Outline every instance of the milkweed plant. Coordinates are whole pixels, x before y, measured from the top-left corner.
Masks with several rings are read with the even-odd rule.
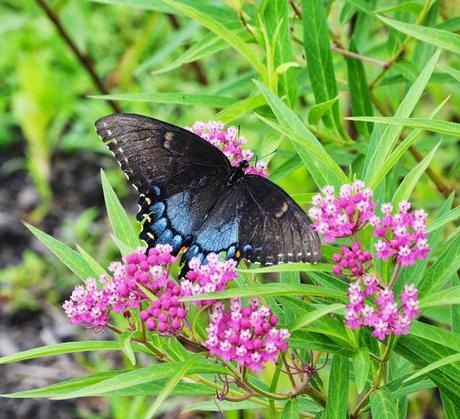
[[[458,124],[434,120],[444,102],[426,118],[410,118],[432,76],[442,53],[460,53],[458,36],[448,28],[435,27],[438,2],[419,2],[416,19],[391,8],[378,10],[374,2],[344,2],[339,18],[323,0],[273,1],[229,6],[162,0],[171,12],[196,21],[218,38],[207,38],[243,57],[250,72],[246,96],[218,105],[217,95],[209,106],[222,108],[214,122],[189,121],[189,129],[223,151],[234,166],[249,160],[247,172],[280,182],[302,166],[309,172],[301,202],[321,240],[323,260],[318,264],[294,263],[262,267],[211,253],[203,260],[194,258],[185,264],[167,243],[148,249],[138,238],[137,228],[122,206],[103,171],[101,180],[113,238],[121,257],[105,267],[80,247],[78,252],[29,224],[27,228],[82,280],[62,305],[70,322],[85,329],[83,334],[94,339],[45,346],[0,358],[2,364],[53,355],[92,351],[120,351],[126,364],[109,372],[98,372],[37,389],[3,395],[7,397],[45,397],[63,399],[94,396],[147,397],[146,418],[157,416],[165,399],[176,396],[188,397],[187,411],[229,412],[242,409],[262,417],[391,418],[408,417],[408,401],[418,392],[436,387],[447,418],[457,418],[460,404],[460,289],[456,272],[460,268],[458,228],[448,236],[444,230],[460,216],[454,199],[438,177],[432,179],[444,201],[442,208],[420,208],[410,200],[439,147],[439,142],[423,157],[415,148],[426,131],[458,136]],[[256,116],[259,130],[267,133],[270,162],[256,159],[257,154],[245,146],[247,140],[230,122],[247,114]],[[371,27],[393,43],[389,53],[367,48],[363,35]],[[397,60],[418,51],[420,69],[408,84]],[[382,105],[383,92],[374,90],[385,80],[406,93],[397,101]],[[349,80],[340,82],[350,98],[339,96],[334,72],[345,63]],[[349,35],[337,36],[329,26],[335,18],[352,28]],[[402,158],[411,152],[418,162],[409,170],[403,169]],[[186,63],[206,58],[192,45]],[[351,108],[350,119],[343,121],[341,101]],[[279,149],[290,157],[278,162]],[[306,97],[309,104],[308,115],[303,114]],[[182,65],[179,60],[164,72]],[[102,96],[115,101],[116,96]]]

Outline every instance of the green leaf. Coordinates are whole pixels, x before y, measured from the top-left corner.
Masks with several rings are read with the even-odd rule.
[[[290,263],[286,264],[282,264],[248,269],[240,268],[238,270],[239,272],[250,273],[262,273],[285,272],[332,272],[333,265],[329,264],[319,263],[312,264],[306,263]]]
[[[177,370],[158,395],[155,401],[149,409],[145,417],[147,419],[153,418],[158,409],[163,402],[170,394],[178,384],[180,381],[188,372],[197,359],[202,357],[202,354],[197,354],[191,357]]]
[[[436,132],[454,136],[460,136],[460,124],[452,122],[420,118],[407,118],[385,117],[369,117],[366,116],[362,117],[350,117],[345,119],[357,121],[364,121],[408,127],[414,128],[418,128],[423,130]]]
[[[106,272],[102,266],[90,255],[82,248],[78,245],[76,245],[77,249],[81,255],[85,260],[92,270],[98,277],[104,274],[106,274]]]
[[[346,57],[348,73],[348,82],[351,101],[352,113],[355,116],[365,115],[370,117],[373,113],[373,108],[369,89],[363,62],[352,57]],[[361,123],[359,122],[355,124],[358,131],[365,136],[369,136],[372,131],[372,124],[368,123]],[[350,43],[349,50],[356,53],[358,52],[353,38]]]
[[[183,44],[191,39],[197,32],[200,26],[200,25],[192,21],[187,25],[171,35],[163,45],[161,48],[155,50],[155,51],[147,60],[142,63],[134,70],[134,74],[137,76],[157,65],[164,62],[171,54],[180,49]]]
[[[225,41],[215,36],[214,33],[208,33],[200,39],[195,42],[191,47],[171,63],[152,72],[153,75],[159,74],[171,71],[180,67],[185,64],[197,61],[228,48],[230,47]],[[239,31],[237,31],[238,35],[243,36],[244,29]]]
[[[413,380],[434,370],[443,366],[457,362],[460,362],[460,353],[458,353],[446,357],[428,365],[410,376],[403,381],[406,382]]]
[[[161,0],[166,4],[170,6],[175,10],[180,12],[192,19],[197,21],[224,40],[241,54],[254,68],[263,80],[267,80],[267,71],[264,65],[258,56],[248,44],[242,40],[242,38],[213,17],[203,11],[202,7],[197,4],[196,6],[186,4],[183,2],[172,0]]]
[[[156,93],[144,92],[142,93],[132,93],[103,95],[93,95],[88,97],[95,99],[121,101],[144,102],[187,105],[200,105],[218,108],[224,108],[236,102],[236,99],[222,96],[203,94],[169,92],[167,93]]]
[[[396,403],[390,391],[384,388],[381,388],[371,394],[370,399],[370,405],[373,419],[398,419]]]
[[[227,299],[235,297],[246,297],[257,296],[261,297],[270,296],[303,295],[337,298],[345,298],[345,293],[339,291],[311,285],[303,284],[294,284],[268,283],[268,284],[253,286],[252,287],[248,286],[244,288],[234,288],[213,293],[196,295],[182,298],[181,301],[196,301],[210,299]]]
[[[277,183],[283,179],[288,176],[302,166],[302,161],[298,155],[296,154],[289,159],[283,164],[272,171],[270,175],[270,180],[275,183]]]
[[[221,401],[214,399],[214,400],[195,403],[187,406],[181,411],[185,412],[200,411],[208,412],[206,411],[216,412],[240,410],[245,410],[260,409],[266,407],[262,405],[249,400],[239,402]]]
[[[279,75],[280,93],[282,96],[286,94],[287,102],[291,107],[295,105],[297,94],[297,75],[296,71],[289,70],[293,60],[289,14],[290,8],[288,3],[284,0],[271,0],[263,3],[259,15],[263,14],[263,22],[266,32],[268,40],[270,41],[271,53],[267,52],[267,62],[270,58],[272,63],[267,63],[267,67],[272,74],[271,77],[276,79],[273,71],[279,72],[284,67],[287,71],[282,71]]]
[[[80,254],[63,243],[55,239],[51,236],[43,232],[30,224],[24,223],[27,228],[31,231],[38,240],[42,243],[63,263],[76,275],[81,279],[84,280],[88,278],[97,276],[97,274],[88,263]]]
[[[106,379],[123,373],[125,371],[108,371],[106,372],[98,373],[60,382],[47,386],[35,389],[28,390],[12,393],[2,394],[0,397],[15,398],[48,398],[60,395],[63,395],[69,392],[77,390],[99,382]]]
[[[297,419],[300,417],[298,400],[299,399],[296,398],[289,400],[284,407],[284,408],[281,414],[281,419]]]
[[[353,356],[353,362],[354,376],[356,387],[358,393],[362,393],[367,383],[370,369],[370,359],[369,352],[367,348],[363,348]]]
[[[39,347],[6,356],[0,358],[0,364],[4,364],[32,359],[40,358],[44,357],[77,352],[94,351],[110,351],[114,350],[119,351],[120,347],[118,343],[113,341],[82,341],[78,342],[69,342]],[[149,353],[149,351],[142,346],[138,345],[133,345],[134,350]]]
[[[382,135],[377,136],[373,136],[372,140],[369,146],[369,151],[366,157],[364,168],[364,180],[366,184],[370,185],[374,188],[377,186],[375,181],[377,178],[382,179],[379,174],[387,159],[398,140],[403,128],[402,126],[396,126],[388,125],[385,129]],[[440,52],[438,51],[433,56],[422,71],[417,79],[412,85],[397,110],[395,116],[397,118],[408,118],[419,100],[430,78],[436,63],[439,57]],[[374,130],[379,126],[375,125]]]
[[[444,286],[452,275],[460,268],[460,234],[451,241],[451,242],[444,250],[435,262],[430,267],[420,282],[419,286],[420,298],[430,295],[434,291],[438,290]]]
[[[128,255],[132,253],[137,249],[130,246],[129,246],[124,242],[116,237],[112,234],[110,236],[112,240],[115,244],[119,250],[122,255]]]
[[[361,11],[367,14],[373,14],[373,11],[369,4],[364,0],[346,0],[346,2],[354,6],[360,10]]]
[[[312,106],[309,110],[307,118],[309,124],[314,125],[318,124],[321,119],[332,107],[338,100],[338,96],[334,98],[317,104]]]
[[[451,287],[451,288],[434,293],[431,293],[422,299],[420,301],[420,307],[425,308],[434,306],[447,305],[460,304],[460,286]]]
[[[393,196],[392,202],[394,207],[397,207],[397,204],[402,201],[407,201],[410,197],[421,177],[428,167],[430,163],[441,143],[440,141],[418,164],[414,167],[404,179],[401,183],[396,191]]]
[[[333,313],[343,309],[346,306],[342,304],[329,304],[331,305],[326,305],[320,308],[313,311],[307,313],[296,319],[288,328],[291,332],[302,328],[308,325],[314,321],[330,313]]]
[[[184,367],[184,362],[174,362],[176,363],[160,364],[129,371],[112,378],[107,379],[82,389],[70,392],[62,396],[53,397],[56,399],[64,399],[106,395],[111,392],[118,391],[131,387],[145,384],[151,382],[168,379],[176,375],[178,371]],[[188,372],[192,374],[222,372],[222,368],[215,366],[210,363],[196,362],[196,356],[192,358],[196,365],[188,365],[189,369]],[[198,355],[203,356],[203,354]]]
[[[458,206],[435,220],[435,221],[428,226],[428,232],[432,232],[442,227],[448,223],[451,222],[458,220],[460,217],[460,206]]]
[[[332,359],[326,408],[326,419],[346,419],[347,417],[348,386],[349,376],[349,362],[347,358],[340,355],[334,355]]]
[[[295,113],[279,98],[271,91],[258,81],[253,81],[265,97],[269,105],[279,122],[279,125],[261,116],[259,116],[265,123],[290,139],[298,154],[304,162],[306,167],[319,187],[329,184],[339,187],[348,180],[343,171],[326,151],[321,144]]]
[[[304,47],[307,59],[309,76],[317,104],[336,98],[338,94],[335,75],[330,46],[329,33],[326,12],[323,0],[302,0],[302,8],[305,12],[302,14],[303,22],[303,27]],[[338,101],[332,105],[330,110],[326,112],[323,120],[328,127],[334,127],[339,133],[341,129]]]
[[[108,215],[114,236],[118,239],[125,243],[130,247],[135,249],[141,244],[128,216],[117,197],[103,170],[101,170],[101,178],[104,197]]]
[[[134,332],[124,332],[118,336],[120,348],[129,360],[132,365],[136,365],[136,360],[132,346],[132,339]]]
[[[420,129],[416,129],[411,132],[400,144],[396,146],[394,150],[388,157],[385,161],[381,170],[371,186],[374,190],[377,186],[404,155],[409,148],[420,136],[424,131]],[[433,118],[441,109],[444,105],[449,99],[448,96],[435,110],[428,115],[427,119]]]
[[[426,324],[419,321],[414,321],[410,329],[411,336],[419,337],[430,341],[450,348],[456,351],[456,352],[460,352],[460,333],[453,332],[442,328]]]
[[[226,107],[216,115],[215,119],[221,121],[226,124],[257,108],[266,104],[265,98],[261,95],[255,95],[247,98],[236,102]]]
[[[375,16],[387,25],[409,36],[432,45],[438,48],[444,49],[460,55],[460,36],[447,31],[430,27],[416,25],[391,19],[378,15]]]
[[[457,404],[453,401],[442,391],[440,391],[441,398],[444,410],[445,416],[448,419],[460,419],[460,412],[458,408],[458,404]]]

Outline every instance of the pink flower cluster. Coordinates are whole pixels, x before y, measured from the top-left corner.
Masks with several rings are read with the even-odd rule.
[[[308,213],[315,223],[312,226],[316,231],[324,236],[323,240],[326,244],[337,238],[349,236],[364,228],[369,220],[375,213],[375,204],[372,200],[373,191],[366,188],[364,182],[358,180],[351,184],[346,184],[341,186],[339,196],[335,197],[335,190],[333,186],[325,186],[320,194],[315,195],[312,200],[313,206]]]
[[[375,229],[373,235],[380,239],[375,245],[376,251],[376,257],[385,260],[393,256],[402,267],[404,267],[414,264],[417,259],[425,259],[429,252],[428,233],[426,223],[427,215],[424,210],[417,210],[409,212],[411,206],[409,202],[403,201],[399,203],[399,211],[394,215],[391,214],[393,210],[391,203],[383,204],[381,209],[383,214],[383,218],[373,217],[370,221]]]
[[[100,328],[106,325],[108,320],[110,310],[114,304],[118,301],[118,295],[115,286],[107,275],[102,275],[99,279],[104,288],[99,288],[96,280],[91,278],[87,279],[84,285],[77,285],[71,295],[70,299],[64,302],[63,307],[67,315],[73,324],[83,324],[91,327]]]
[[[413,319],[420,314],[418,307],[418,291],[414,285],[406,285],[399,299],[402,303],[400,308],[395,301],[394,292],[388,288],[379,288],[379,281],[372,276],[366,275],[349,285],[348,296],[349,302],[346,308],[345,317],[345,324],[351,329],[355,329],[362,326],[368,326],[374,329],[371,335],[383,341],[390,334],[398,335],[402,334],[407,335]],[[366,304],[366,297],[370,297],[372,304]]]
[[[169,245],[158,245],[147,253],[142,248],[123,258],[123,262],[113,262],[108,269],[113,273],[113,280],[106,273],[99,278],[99,285],[95,279],[87,279],[84,286],[76,286],[69,300],[64,302],[63,307],[67,315],[74,324],[82,324],[92,327],[100,327],[106,325],[109,319],[110,312],[122,313],[129,318],[129,309],[139,310],[142,302],[150,300],[140,286],[141,286],[159,298],[160,304],[171,305],[177,300],[180,293],[180,287],[174,284],[168,275],[169,267],[176,259],[171,253],[173,248]],[[173,322],[177,313],[173,311],[174,317],[165,322],[174,329]],[[157,328],[159,332],[163,332],[163,326]],[[171,329],[165,329],[164,332],[169,333]],[[183,309],[183,305],[175,307]],[[150,313],[153,317],[157,312]],[[154,324],[152,319],[150,325]]]
[[[234,280],[237,276],[236,269],[237,263],[234,259],[229,259],[225,261],[219,261],[219,255],[213,253],[208,254],[206,263],[202,263],[199,258],[192,258],[189,264],[189,270],[186,274],[185,279],[181,281],[182,296],[191,296],[225,290],[229,281]],[[215,300],[201,300],[194,303],[198,305],[205,305],[212,304]]]
[[[354,242],[351,247],[342,246],[339,253],[333,254],[333,260],[335,264],[332,271],[336,274],[342,274],[345,270],[351,273],[352,276],[359,276],[364,274],[367,270],[366,264],[372,260],[372,256],[370,252],[363,250],[361,246],[358,242]]]
[[[225,129],[224,124],[218,121],[212,121],[206,122],[196,121],[188,130],[193,132],[223,151],[233,166],[237,166],[244,160],[252,162],[254,154],[251,150],[241,148],[246,143],[246,138],[238,135],[238,129],[232,126]],[[263,161],[258,161],[255,165],[250,166],[246,169],[246,173],[258,175],[267,178],[268,176],[268,169],[267,164]]]
[[[270,361],[275,362],[280,351],[287,350],[287,340],[290,335],[287,329],[276,329],[278,321],[277,317],[273,315],[269,307],[260,304],[257,298],[251,298],[249,306],[243,307],[239,298],[233,298],[230,303],[230,311],[225,311],[224,303],[218,302],[213,305],[213,310],[210,316],[210,323],[207,329],[208,337],[205,344],[211,355],[217,355],[225,361],[236,361],[240,367],[247,367],[254,371],[262,369],[265,362]]]

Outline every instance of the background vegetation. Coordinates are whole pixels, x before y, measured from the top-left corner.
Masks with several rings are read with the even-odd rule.
[[[227,124],[239,125],[255,152],[270,161],[270,178],[284,188],[306,209],[318,186],[330,183],[337,185],[355,176],[377,190],[379,200],[410,197],[414,207],[427,209],[431,225],[437,226],[430,263],[436,266],[425,294],[458,285],[459,241],[455,192],[459,188],[460,84],[460,8],[455,0],[420,1],[362,0],[247,1],[141,0],[59,1],[3,0],[0,6],[0,230],[0,356],[46,344],[109,337],[69,326],[59,307],[77,281],[73,275],[37,242],[20,221],[26,220],[72,246],[77,242],[103,266],[119,255],[108,231],[99,174],[101,166],[131,215],[135,214],[136,198],[118,167],[93,131],[96,118],[120,110],[150,115],[186,127],[196,120],[220,119]],[[460,349],[460,313],[457,305],[439,305],[425,309],[420,324],[391,360],[388,371],[393,382]],[[458,417],[459,363],[448,365],[409,385],[392,387],[399,417]],[[37,417],[137,417],[149,407],[148,395],[60,402],[0,399],[0,417]],[[54,361],[42,360],[23,366],[2,366],[1,393],[42,386],[54,381],[123,366],[126,359],[113,354],[108,357],[94,353],[87,356],[69,354]],[[173,416],[191,400],[176,396],[162,406],[163,412]],[[359,400],[353,371],[350,367],[350,412]],[[325,332],[317,332],[307,345],[320,351]],[[421,279],[422,273],[418,267],[407,270],[406,280]],[[329,389],[347,382],[336,374]],[[323,346],[330,352],[347,352],[337,346]],[[246,410],[245,416],[266,415],[258,410]],[[314,277],[302,274],[302,281],[316,283]],[[322,372],[326,381],[330,371],[330,363]],[[218,410],[209,403],[198,410]],[[235,411],[226,411],[226,417],[238,417]],[[325,247],[325,256],[330,256],[332,249]]]

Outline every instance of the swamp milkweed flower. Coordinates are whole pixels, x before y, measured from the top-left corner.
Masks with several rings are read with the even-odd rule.
[[[395,283],[400,269],[414,264],[417,259],[425,259],[429,252],[428,233],[426,223],[427,215],[424,210],[409,211],[411,206],[407,201],[399,202],[398,213],[392,214],[393,208],[389,202],[381,205],[382,216],[378,216],[375,211],[377,204],[372,200],[373,192],[365,186],[364,182],[357,180],[352,184],[341,185],[339,196],[335,196],[335,189],[331,186],[325,186],[320,193],[313,198],[313,208],[308,212],[315,222],[312,226],[316,231],[324,236],[324,242],[330,242],[337,238],[351,237],[352,242],[351,246],[341,246],[340,251],[332,256],[334,264],[333,273],[347,276],[350,280],[348,292],[348,302],[345,313],[345,324],[352,329],[364,326],[373,328],[372,336],[382,340],[389,335],[407,334],[414,318],[420,314],[418,307],[418,292],[415,285],[405,285],[398,304],[391,288]],[[392,280],[389,285],[385,284],[374,274],[370,274],[374,266],[373,258],[385,260],[392,259],[396,265]],[[373,237],[379,238],[375,245],[375,255],[364,249],[356,233],[369,227]]]

